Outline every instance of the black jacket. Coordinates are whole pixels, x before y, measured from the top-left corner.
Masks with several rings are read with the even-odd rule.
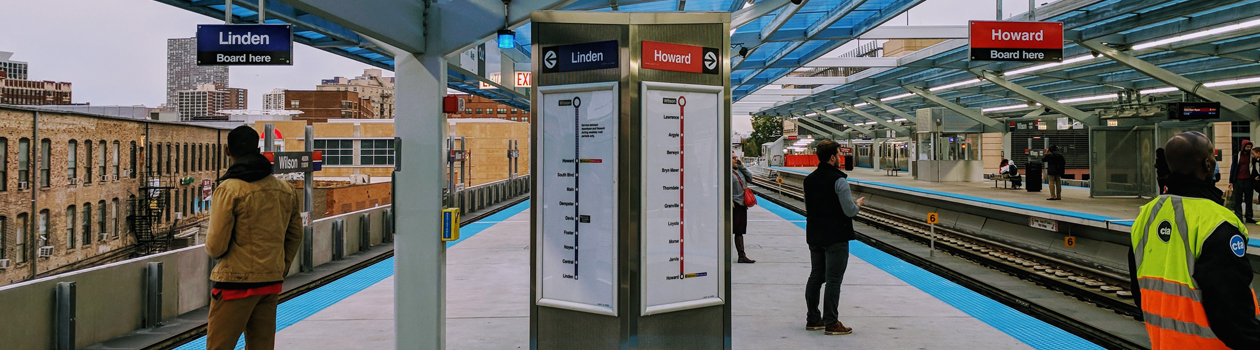
[[[1052,176],[1063,176],[1065,173],[1066,162],[1064,157],[1057,153],[1048,153],[1042,158],[1042,162],[1045,163],[1047,175]]]
[[[818,168],[804,179],[804,192],[807,218],[806,222],[807,242],[810,246],[825,247],[836,243],[855,239],[853,221],[849,216],[845,215],[836,191],[837,180],[848,176],[838,168],[826,163],[820,163]]]
[[[1256,306],[1250,286],[1253,277],[1251,266],[1246,256],[1238,257],[1230,247],[1230,238],[1241,233],[1233,225],[1220,225],[1204,242],[1201,253],[1195,262],[1196,266],[1193,278],[1202,292],[1202,304],[1211,329],[1224,344],[1233,349],[1260,349],[1260,323],[1255,314]],[[1209,199],[1221,203],[1222,192],[1209,182],[1174,174],[1170,176],[1167,194],[1188,197]],[[1131,248],[1128,255],[1131,283],[1135,304],[1141,308],[1141,297],[1137,282],[1135,256]],[[1188,211],[1186,215],[1195,215]]]

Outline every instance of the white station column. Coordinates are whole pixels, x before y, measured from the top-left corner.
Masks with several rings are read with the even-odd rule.
[[[395,57],[395,72],[397,77],[395,133],[401,140],[397,157],[400,167],[395,180],[405,185],[395,186],[394,209],[398,230],[395,243],[395,332],[397,349],[429,349],[440,350],[445,348],[445,284],[446,245],[439,237],[441,231],[442,189],[447,121],[441,109],[447,81],[446,60],[438,54],[418,55],[406,54]]]

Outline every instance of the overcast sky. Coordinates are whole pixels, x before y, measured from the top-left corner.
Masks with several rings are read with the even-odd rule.
[[[222,24],[222,19],[215,19],[151,0],[39,0],[35,1],[5,1],[3,18],[0,22],[0,51],[14,52],[12,60],[29,62],[29,79],[63,81],[73,83],[73,102],[97,105],[142,105],[154,107],[165,102],[166,70],[166,39],[194,37],[197,24]],[[249,107],[261,110],[261,95],[275,88],[312,90],[323,78],[356,76],[371,66],[300,44],[294,47],[294,66],[250,67],[236,66],[230,68],[229,86],[249,89]]]
[[[41,0],[37,1],[7,1],[0,25],[0,51],[14,52],[13,60],[30,62],[29,79],[73,82],[73,102],[97,105],[143,105],[154,107],[165,102],[166,39],[193,37],[197,24],[219,24],[222,20],[200,15],[151,0]],[[275,88],[298,89],[313,89],[320,79],[336,76],[356,76],[371,66],[300,44],[294,47],[294,66],[249,67],[237,66],[230,68],[230,86],[249,89],[249,104],[252,109],[261,109],[261,95]],[[909,12],[910,25],[933,25],[964,24],[970,19],[993,19],[996,0],[927,0]],[[1004,0],[1004,10],[1008,15],[1026,12],[1029,3],[1024,0]],[[748,116],[735,116],[733,124],[734,131],[745,133],[752,131]],[[907,25],[905,15],[889,21],[886,25]],[[854,47],[852,43],[839,49],[844,52]],[[1052,1],[1038,0],[1038,5]]]

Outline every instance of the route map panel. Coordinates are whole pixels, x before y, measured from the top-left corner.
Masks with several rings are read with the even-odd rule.
[[[722,142],[723,118],[721,86],[713,86],[657,83],[644,82],[642,97],[643,144],[643,200],[644,226],[643,243],[643,314],[646,315],[721,304],[723,299],[724,257],[724,198],[726,193],[722,162],[727,160]]]
[[[539,88],[541,107],[539,148],[542,152],[538,162],[539,170],[536,175],[539,181],[537,237],[540,291],[538,304],[581,311],[616,316],[616,226],[617,106],[616,83],[594,83],[543,87]]]

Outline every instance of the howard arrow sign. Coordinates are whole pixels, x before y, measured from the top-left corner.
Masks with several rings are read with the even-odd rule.
[[[720,49],[651,41],[644,40],[642,44],[642,68],[649,69],[672,71],[693,73],[718,74],[720,70]]]
[[[543,64],[541,73],[552,73],[578,71],[612,68],[617,68],[619,61],[619,53],[617,40],[600,42],[544,47],[542,57]]]

